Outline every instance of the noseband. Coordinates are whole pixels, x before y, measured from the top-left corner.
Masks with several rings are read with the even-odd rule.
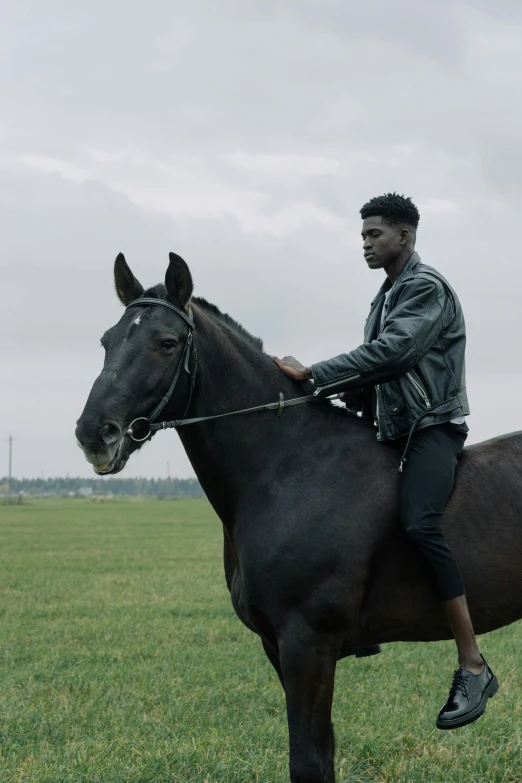
[[[179,362],[171,384],[167,392],[148,417],[139,417],[132,421],[126,433],[134,442],[142,442],[148,439],[152,431],[152,424],[162,411],[170,400],[179,379],[182,369],[190,376],[190,389],[188,402],[183,417],[187,414],[192,398],[195,384],[198,360],[194,336],[195,324],[191,317],[181,309],[170,303],[160,299],[144,297],[133,301],[126,307],[126,313],[131,307],[152,306],[164,307],[174,312],[183,319],[188,326],[189,330],[183,353]],[[143,437],[138,437],[138,432],[147,430]],[[190,371],[191,358],[193,367]]]

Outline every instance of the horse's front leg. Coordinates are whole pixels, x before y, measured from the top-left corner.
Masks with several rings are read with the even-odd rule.
[[[290,746],[290,783],[335,783],[334,762],[334,746],[331,714],[336,664],[342,636],[318,633],[307,627],[303,619],[287,625],[279,643],[280,659],[286,697]]]
[[[275,670],[279,678],[281,684],[284,690],[284,684],[278,650],[266,639],[262,637],[262,642],[263,648],[267,657]]]

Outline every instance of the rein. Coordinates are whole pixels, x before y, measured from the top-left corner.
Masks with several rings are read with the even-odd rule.
[[[170,386],[167,392],[149,416],[134,419],[125,433],[135,442],[142,442],[148,439],[153,432],[163,429],[178,428],[189,425],[225,417],[254,412],[276,410],[279,417],[282,413],[284,408],[311,402],[318,400],[317,392],[311,395],[285,400],[283,393],[279,393],[279,401],[240,410],[189,419],[185,418],[191,403],[195,384],[198,362],[197,351],[195,341],[195,324],[191,316],[191,311],[188,316],[184,311],[168,302],[154,298],[141,298],[132,302],[127,306],[126,311],[132,307],[145,306],[163,306],[173,311],[182,318],[189,327],[189,332],[181,358]],[[190,376],[190,389],[188,402],[182,418],[177,420],[154,422],[170,400],[179,379],[182,369]],[[337,394],[328,398],[337,400],[341,396]],[[193,361],[193,368],[191,372],[190,368],[191,357]]]

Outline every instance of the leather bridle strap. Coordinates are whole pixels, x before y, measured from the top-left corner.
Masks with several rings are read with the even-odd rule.
[[[161,306],[173,311],[184,320],[189,327],[189,333],[185,344],[183,353],[178,364],[174,377],[166,393],[148,417],[139,417],[132,422],[126,433],[134,440],[138,442],[146,440],[152,432],[152,423],[159,415],[170,400],[178,381],[183,367],[190,376],[191,383],[189,397],[184,416],[188,411],[194,390],[197,368],[197,353],[194,336],[195,326],[193,319],[177,306],[163,300],[150,297],[143,297],[132,302],[127,306],[126,311],[132,307],[149,306]],[[132,427],[138,422],[146,422],[148,426],[147,434],[141,438],[136,437]],[[193,372],[190,371],[190,365],[191,353],[193,360]],[[161,425],[157,425],[158,430]]]
[[[178,428],[189,425],[236,415],[254,412],[276,410],[278,416],[281,416],[283,409],[289,407],[321,400],[317,395],[310,395],[298,398],[294,398],[287,400],[284,399],[283,393],[280,393],[278,402],[269,403],[245,409],[207,416],[194,418],[150,423],[150,433],[163,429]],[[340,399],[342,394],[328,396],[328,400]],[[127,433],[132,436],[132,432]]]
[[[143,297],[133,301],[127,305],[126,310],[128,310],[133,307],[138,307],[151,305],[164,307],[173,311],[184,320],[193,332],[195,329],[195,324],[192,318],[180,308],[166,301],[152,297]]]
[[[183,367],[188,372],[189,357],[193,342],[193,333],[189,332],[185,345],[183,353],[170,386],[167,392],[150,415],[147,418],[152,422],[159,415],[170,400],[179,379]]]

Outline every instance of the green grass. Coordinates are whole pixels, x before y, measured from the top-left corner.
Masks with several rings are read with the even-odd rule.
[[[110,504],[66,500],[0,508],[0,668],[0,781],[12,783],[124,783],[249,783],[287,783],[287,734],[282,690],[256,639],[234,616],[223,578],[221,527],[206,501],[123,501]],[[338,780],[342,782],[431,783],[514,783],[522,780],[522,627],[518,624],[482,638],[481,647],[499,677],[501,688],[482,720],[460,731],[441,733],[434,728],[435,716],[448,691],[455,658],[452,643],[387,646],[383,654],[371,659],[342,661],[338,666],[334,715],[337,737]]]

